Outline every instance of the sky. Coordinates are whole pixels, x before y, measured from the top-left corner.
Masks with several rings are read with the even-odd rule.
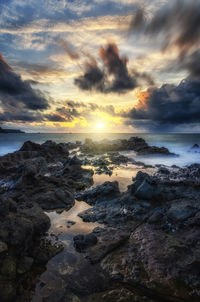
[[[4,128],[12,128],[19,129],[29,132],[114,132],[118,133],[151,132],[200,132],[200,0],[139,0],[8,0],[0,0],[0,126]]]

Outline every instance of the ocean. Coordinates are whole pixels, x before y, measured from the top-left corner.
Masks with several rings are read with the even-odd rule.
[[[133,157],[138,160],[142,160],[144,162],[148,164],[164,164],[170,166],[174,164],[181,166],[189,165],[195,163],[200,163],[200,153],[192,151],[191,148],[194,144],[200,144],[200,134],[149,134],[143,133],[139,134],[131,133],[126,134],[124,133],[109,133],[111,134],[103,133],[35,133],[11,133],[7,134],[0,134],[0,156],[8,153],[13,152],[19,149],[25,141],[30,140],[37,143],[42,143],[47,140],[51,140],[57,142],[71,142],[80,141],[84,142],[85,138],[90,138],[95,141],[99,141],[106,138],[110,140],[121,139],[127,139],[133,136],[137,136],[142,138],[146,140],[149,145],[162,146],[167,147],[170,151],[179,155],[178,157],[156,156],[137,156],[132,152],[128,152],[122,153],[128,156]]]

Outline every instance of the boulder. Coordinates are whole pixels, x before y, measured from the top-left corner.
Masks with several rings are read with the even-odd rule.
[[[107,200],[111,200],[118,196],[119,196],[120,193],[118,183],[117,181],[111,182],[107,181],[101,185],[96,187],[81,194],[76,195],[76,199],[79,200],[83,200],[87,202],[88,204],[92,205],[96,203],[97,202],[101,202]]]
[[[141,184],[136,190],[135,192],[135,196],[139,199],[148,200],[153,200],[155,198],[157,199],[160,193],[160,190],[156,187],[158,186],[154,186],[150,184],[149,184],[147,180],[144,180]]]
[[[73,238],[74,242],[74,244],[75,248],[79,251],[82,251],[96,244],[97,242],[97,238],[94,234],[90,233],[91,234],[83,235],[77,235]]]

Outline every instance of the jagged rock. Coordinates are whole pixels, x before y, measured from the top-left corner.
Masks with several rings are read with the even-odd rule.
[[[159,301],[180,301],[195,302],[199,301],[199,293],[200,283],[199,266],[200,246],[199,242],[200,230],[200,211],[199,196],[200,192],[199,171],[199,165],[192,165],[188,167],[169,169],[167,175],[163,177],[160,172],[152,176],[139,171],[128,190],[112,198],[103,199],[98,202],[95,195],[90,195],[89,202],[93,207],[80,214],[83,219],[89,221],[97,221],[104,224],[104,228],[97,228],[93,232],[98,239],[96,245],[87,248],[86,253],[87,258],[93,263],[99,262],[104,270],[108,273],[111,280],[130,286],[133,290],[137,288],[140,293],[139,298],[142,294],[148,297],[155,297]]]
[[[178,200],[172,204],[167,213],[169,218],[176,220],[180,220],[182,221],[187,219],[193,216],[197,213],[198,209],[198,201],[189,200],[185,199],[187,200],[182,200],[180,201]]]
[[[104,140],[100,142],[94,142],[90,139],[86,139],[84,144],[80,147],[80,150],[84,153],[103,154],[101,153],[111,152],[131,150],[135,151],[139,155],[155,154],[172,155],[176,155],[172,153],[170,153],[168,149],[164,147],[159,148],[161,147],[150,146],[146,143],[144,139],[137,137],[132,137],[127,140],[123,139],[121,139],[112,141]]]
[[[144,180],[140,186],[139,186],[135,192],[135,196],[140,199],[147,200],[151,200],[156,197],[160,194],[160,190],[154,186],[150,184],[145,180]]]
[[[76,196],[76,199],[79,200],[83,200],[87,202],[87,203],[91,205],[99,201],[100,202],[107,200],[113,199],[114,198],[120,194],[118,183],[117,181],[111,182],[107,181],[102,185],[98,186],[93,189],[86,191],[83,193]]]
[[[17,268],[17,273],[20,274],[20,275],[25,273],[29,271],[30,270],[34,260],[32,257],[28,257],[26,256],[21,259],[20,260],[20,261]]]

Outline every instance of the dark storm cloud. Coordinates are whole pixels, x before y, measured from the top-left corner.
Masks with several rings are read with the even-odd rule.
[[[123,112],[122,115],[126,119],[126,123],[134,125],[134,126],[147,128],[149,130],[164,130],[170,129],[182,124],[200,123],[200,81],[189,78],[182,81],[178,86],[165,84],[160,88],[151,88],[142,96],[137,108],[134,108],[127,112]]]
[[[66,120],[65,118],[57,114],[53,113],[54,114],[45,114],[44,117],[46,120],[54,122],[65,122]]]
[[[127,66],[128,59],[125,57],[120,57],[118,48],[116,44],[108,44],[105,48],[103,47],[100,48],[100,56],[109,75],[113,75],[114,79],[110,84],[108,91],[115,92],[123,92],[134,89],[137,85],[137,83],[136,79],[131,76],[128,71]]]
[[[43,120],[43,118],[41,114],[33,112],[21,111],[16,110],[12,112],[7,111],[1,112],[0,113],[0,122],[4,123],[5,122],[39,122]]]
[[[114,92],[115,93],[124,93],[134,89],[140,85],[140,80],[144,81],[151,85],[154,83],[150,75],[133,70],[130,73],[127,67],[128,58],[124,56],[120,56],[118,48],[116,44],[112,43],[108,43],[105,47],[101,47],[99,52],[100,58],[103,64],[103,69],[100,69],[95,59],[91,58],[90,61],[86,62],[85,67],[84,74],[79,77],[75,79],[75,83],[80,89],[85,90],[95,90],[104,93]]]
[[[185,1],[187,0],[178,0],[172,5],[165,6],[160,10],[157,11],[153,17],[149,19],[145,17],[145,11],[141,8],[137,11],[133,18],[131,22],[130,27],[133,32],[138,32],[142,30],[147,35],[151,37],[158,37],[160,42],[162,42],[163,50],[171,46],[177,46],[180,52],[180,56],[184,56],[187,52],[195,47],[199,47],[200,37],[200,0]]]
[[[0,55],[0,91],[1,101],[2,107],[11,108],[9,107],[20,108],[26,108],[32,110],[41,110],[48,109],[49,105],[47,100],[43,94],[38,90],[33,89],[28,81],[23,81],[20,76],[16,74],[6,62],[2,55]]]
[[[179,63],[179,67],[182,68],[186,69],[190,73],[191,77],[200,79],[200,50],[198,50],[192,53],[192,54],[187,56]]]
[[[28,81],[23,81],[20,76],[15,73],[5,60],[1,54],[0,57],[0,104],[1,108],[0,113],[0,122],[39,122],[44,120],[41,111],[50,108],[47,98],[42,94],[40,90],[34,89],[31,86],[32,82]]]
[[[90,59],[90,61],[88,61],[85,63],[85,67],[84,74],[81,76],[75,79],[74,83],[81,89],[84,90],[90,90],[95,89],[93,90],[103,91],[104,89],[104,72],[99,68],[95,59]]]

